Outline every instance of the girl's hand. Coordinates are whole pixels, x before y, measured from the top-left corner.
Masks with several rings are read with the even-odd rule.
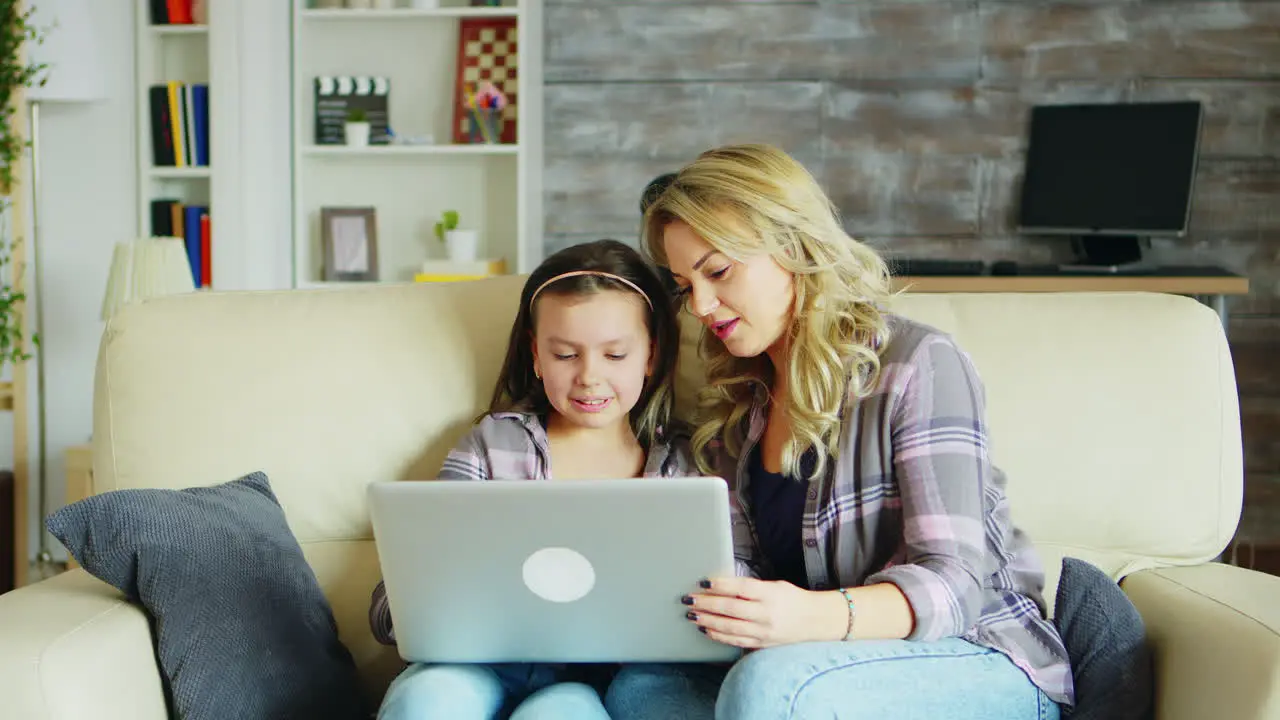
[[[752,649],[803,642],[844,639],[848,621],[847,604],[839,592],[817,592],[805,590],[785,581],[766,581],[745,577],[728,577],[703,581],[701,591],[685,596],[682,600],[687,607],[687,617],[712,639],[737,647]]]

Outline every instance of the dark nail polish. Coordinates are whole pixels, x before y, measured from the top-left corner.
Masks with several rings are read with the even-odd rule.
[[[698,630],[704,634],[707,634],[707,630],[704,626],[700,626],[699,625]]]
[[[681,598],[682,604],[687,605],[693,605],[695,600],[690,596],[686,595]]]
[[[711,581],[708,579],[704,579],[699,582],[699,586],[704,589],[711,589]]]
[[[686,618],[692,621],[696,621],[698,617],[696,613],[691,611],[686,613]]]

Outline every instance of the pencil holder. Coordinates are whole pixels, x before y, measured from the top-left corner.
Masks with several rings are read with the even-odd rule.
[[[469,139],[470,143],[495,144],[500,142],[503,125],[502,110],[495,108],[480,108],[471,110]]]

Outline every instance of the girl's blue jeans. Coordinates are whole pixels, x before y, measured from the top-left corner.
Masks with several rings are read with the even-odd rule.
[[[410,665],[391,684],[379,710],[378,720],[609,720],[598,691],[586,683],[567,679],[561,666],[521,663],[484,665]]]
[[[832,718],[843,720],[935,720],[942,717],[951,720],[1059,720],[1060,707],[1042,692],[1003,654],[957,639],[934,642],[872,641],[806,643],[750,652],[733,665],[679,664],[622,666],[607,690],[605,704],[612,720],[776,720]]]

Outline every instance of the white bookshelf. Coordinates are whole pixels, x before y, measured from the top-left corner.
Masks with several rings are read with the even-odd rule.
[[[140,236],[152,236],[151,201],[162,198],[174,198],[184,203],[209,206],[212,225],[216,211],[213,200],[214,165],[200,166],[160,166],[155,163],[152,136],[152,115],[148,92],[152,85],[174,81],[191,84],[202,83],[210,85],[210,107],[217,105],[212,97],[213,85],[210,81],[211,56],[209,26],[205,24],[152,25],[149,0],[136,0],[134,8],[136,29],[135,42],[135,72],[138,190],[137,226]]]
[[[489,155],[494,156],[517,155],[519,151],[518,145],[499,145],[474,144],[470,145],[427,145],[350,147],[340,146],[309,146],[302,149],[303,154],[308,156],[369,157],[385,157],[389,158],[426,155],[437,156],[474,156]]]
[[[208,30],[207,24],[193,24],[189,25],[151,25],[150,28],[153,34],[160,36],[187,35],[196,35],[207,36]]]
[[[519,11],[514,2],[510,6],[494,7],[445,6],[427,9],[417,9],[410,7],[401,7],[385,9],[370,8],[366,9],[308,9],[304,11],[308,19],[332,19],[345,21],[351,20],[427,18],[498,17],[518,17]]]
[[[208,181],[212,176],[212,167],[151,167],[146,170],[152,181],[180,180],[203,180]]]
[[[306,0],[292,0],[293,287],[323,286],[323,253],[320,217],[322,207],[375,207],[379,282],[410,282],[426,260],[444,259],[447,252],[431,231],[444,210],[457,210],[461,227],[480,231],[480,258],[503,258],[509,272],[529,272],[542,258],[542,0],[504,0],[504,7],[469,7],[467,0],[441,0],[438,8],[310,9]],[[514,144],[453,144],[452,124],[460,21],[466,18],[514,18],[518,41],[517,138]],[[389,124],[395,136],[432,143],[366,146],[322,145],[315,143],[314,78],[318,76],[379,76],[389,78]]]

